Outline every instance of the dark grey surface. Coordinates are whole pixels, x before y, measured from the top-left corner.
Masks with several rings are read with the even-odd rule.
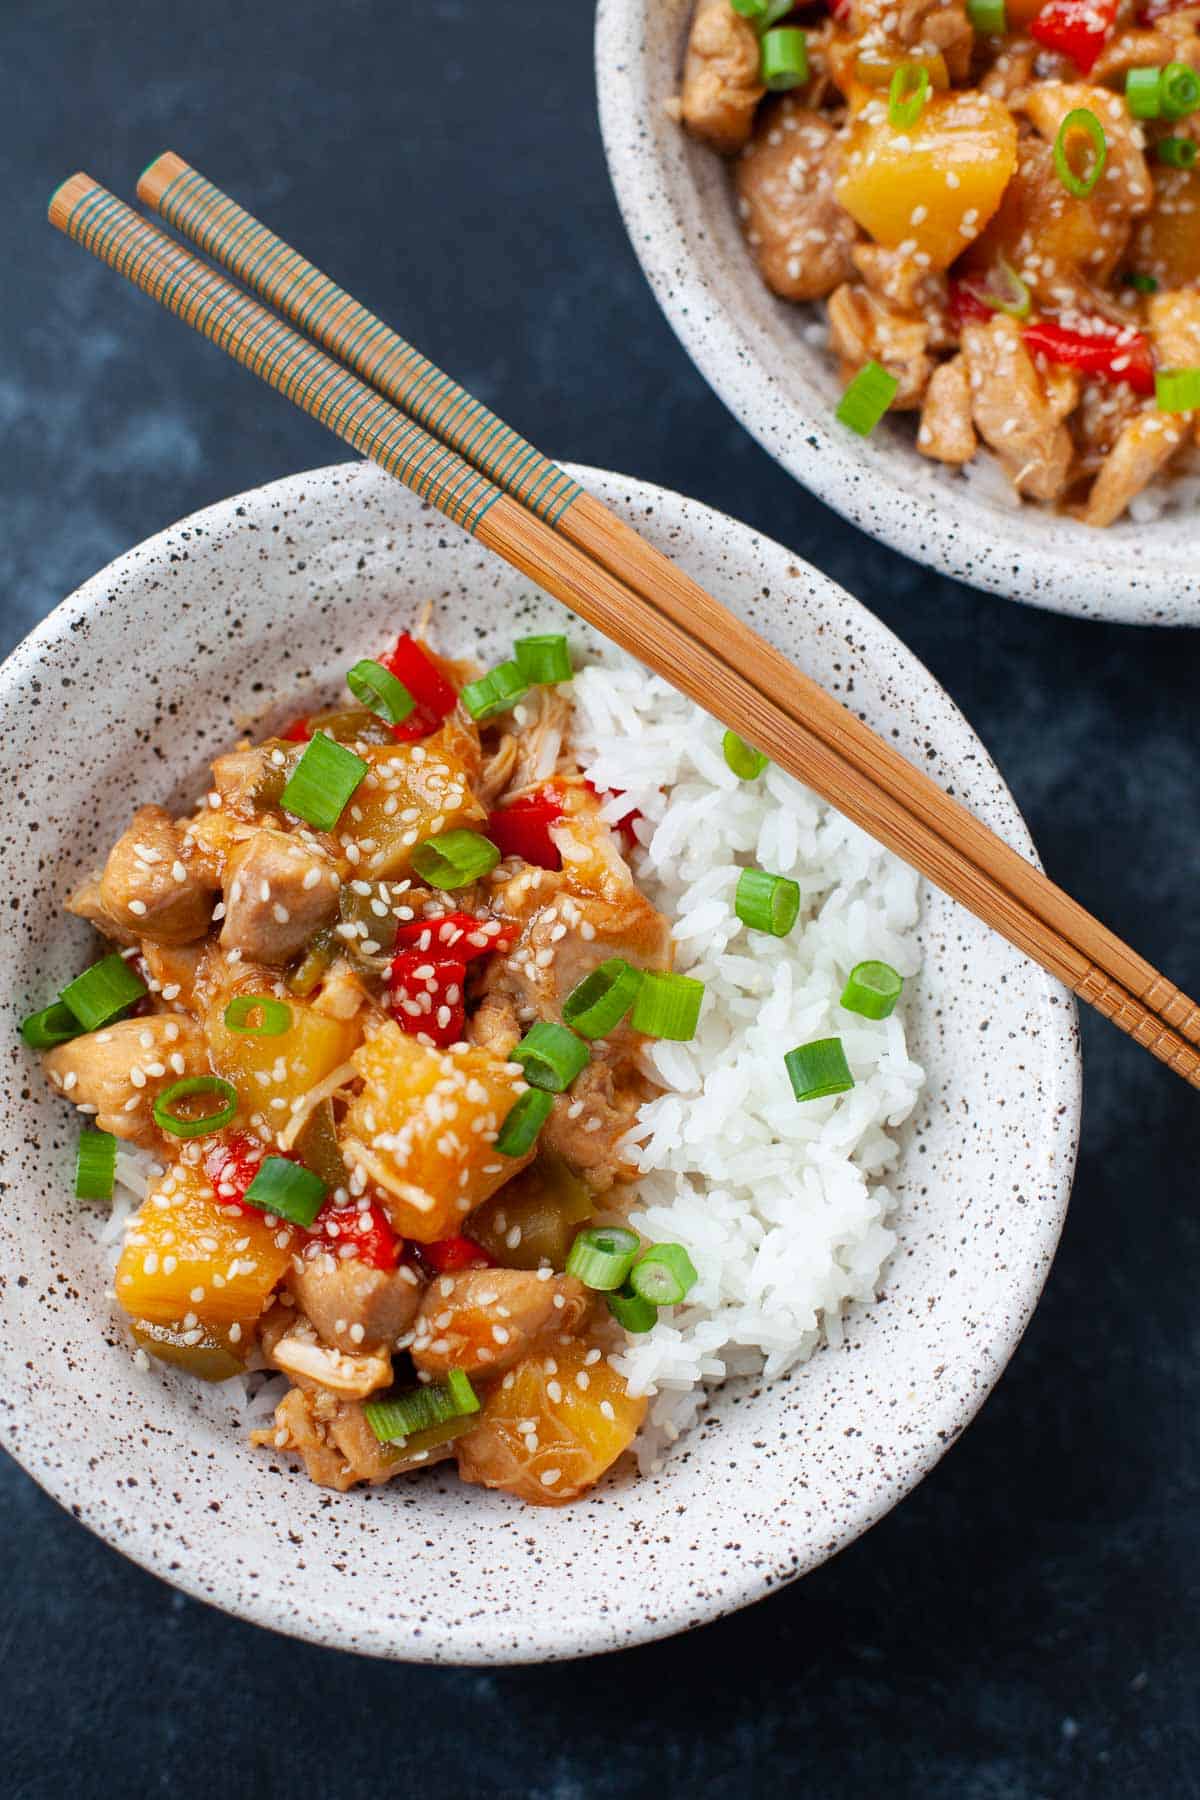
[[[1077,625],[932,578],[844,526],[772,465],[707,392],[658,316],[622,234],[594,126],[589,6],[467,0],[167,6],[7,3],[1,133],[11,235],[4,259],[0,391],[5,463],[0,633],[5,649],[101,563],[197,506],[337,454],[328,437],[48,229],[42,209],[54,184],[79,166],[128,196],[145,162],[172,146],[236,194],[552,453],[622,469],[701,497],[781,538],[846,585],[914,646],[974,722],[1011,784],[1053,874],[1186,986],[1197,986],[1196,636]],[[875,1794],[941,1800],[1200,1795],[1198,1446],[1196,1096],[1107,1026],[1087,1017],[1084,1145],[1070,1224],[1040,1312],[995,1398],[933,1476],[869,1537],[797,1587],[686,1639],[571,1668],[453,1673],[372,1664],[286,1642],[205,1609],[138,1571],[79,1528],[10,1463],[0,1464],[5,1570],[0,1599],[0,1791],[24,1797],[307,1793],[348,1800],[412,1782],[430,1796],[820,1795]]]

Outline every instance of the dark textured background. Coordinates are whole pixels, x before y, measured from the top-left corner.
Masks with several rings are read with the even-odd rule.
[[[1053,874],[1194,992],[1200,803],[1194,783],[1198,637],[1076,624],[934,579],[854,533],[779,472],[708,394],[658,315],[625,241],[606,177],[596,123],[586,0],[340,0],[211,1],[190,11],[140,0],[3,0],[1,155],[13,235],[3,257],[0,411],[5,449],[0,631],[5,649],[99,565],[175,519],[224,495],[337,456],[332,440],[48,229],[43,209],[53,185],[78,166],[127,195],[145,162],[172,146],[237,195],[552,453],[619,468],[704,498],[782,539],[846,585],[914,647],[965,710],[1002,766]],[[203,1608],[131,1566],[68,1519],[13,1464],[0,1462],[0,1790],[15,1797],[297,1792],[353,1800],[398,1782],[433,1796],[594,1796],[884,1793],[933,1800],[1199,1795],[1200,1393],[1195,1364],[1197,1097],[1099,1020],[1085,1018],[1085,1131],[1072,1216],[1041,1310],[996,1396],[938,1470],[870,1536],[795,1588],[688,1638],[582,1665],[488,1673],[378,1665],[284,1641]]]

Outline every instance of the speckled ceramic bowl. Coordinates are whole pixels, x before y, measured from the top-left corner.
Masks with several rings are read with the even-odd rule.
[[[886,1512],[934,1463],[983,1402],[1031,1315],[1057,1242],[1073,1169],[1080,1102],[1074,1002],[1048,978],[936,893],[925,897],[924,968],[911,1001],[914,1054],[928,1068],[928,1098],[906,1131],[898,1182],[900,1243],[879,1302],[851,1319],[847,1344],[766,1390],[729,1389],[659,1478],[617,1474],[581,1505],[537,1511],[432,1470],[381,1490],[329,1494],[245,1443],[233,1396],[156,1367],[139,1373],[111,1312],[95,1211],[71,1199],[75,1116],[48,1092],[15,1027],[80,967],[90,939],[57,905],[143,800],[186,803],[204,788],[206,760],[246,727],[270,724],[336,688],[347,664],[389,637],[431,599],[441,644],[496,660],[516,628],[553,629],[561,611],[372,466],[353,463],[298,476],[212,507],[126,554],[63,603],[0,669],[0,790],[4,791],[10,926],[1,939],[8,1067],[0,1215],[0,1423],[3,1442],[61,1503],[111,1544],[187,1591],[256,1622],[333,1646],[428,1662],[502,1662],[576,1656],[666,1635],[740,1606],[817,1565]],[[1027,853],[1030,837],[987,753],[930,675],[865,609],[785,550],[709,509],[647,485],[581,469],[586,484],[773,639]]]
[[[596,58],[601,123],[611,176],[634,248],[662,310],[693,361],[731,411],[771,455],[817,496],[869,533],[920,562],[981,588],[1052,610],[1134,624],[1200,624],[1200,582],[1195,569],[1196,517],[1180,509],[1147,526],[1125,521],[1099,532],[1031,506],[1015,508],[980,498],[975,487],[918,454],[905,421],[887,421],[865,442],[838,426],[833,416],[840,390],[834,361],[822,346],[805,340],[814,311],[776,300],[762,282],[741,237],[726,167],[719,157],[687,137],[665,108],[678,89],[692,0],[598,0]]]

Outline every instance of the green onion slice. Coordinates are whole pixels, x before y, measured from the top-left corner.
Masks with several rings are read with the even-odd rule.
[[[500,664],[479,680],[464,685],[459,697],[469,715],[479,723],[513,708],[527,694],[530,684],[517,662],[511,660]]]
[[[1193,168],[1196,164],[1199,145],[1192,138],[1172,136],[1158,140],[1154,147],[1154,152],[1157,159],[1166,165],[1187,170]]]
[[[633,1005],[643,981],[643,972],[618,957],[606,960],[581,981],[567,996],[562,1007],[563,1020],[579,1035],[590,1040],[602,1037],[615,1028]]]
[[[489,840],[470,830],[458,829],[417,845],[412,854],[412,865],[425,882],[442,890],[452,890],[467,886],[489,872],[500,860],[500,850]]]
[[[989,272],[986,282],[975,282],[968,279],[964,284],[971,294],[992,310],[1003,313],[1018,320],[1028,319],[1033,308],[1029,287],[1006,260],[1001,256]]]
[[[1200,366],[1175,369],[1162,369],[1156,372],[1156,397],[1157,411],[1170,413],[1183,413],[1200,409]]]
[[[1139,272],[1129,271],[1123,277],[1124,283],[1140,293],[1154,293],[1158,291],[1159,283],[1155,277]]]
[[[766,932],[778,938],[786,936],[795,924],[800,908],[800,887],[795,881],[784,876],[756,869],[744,869],[739,876],[735,894],[734,908],[737,918],[750,929]]]
[[[753,21],[759,20],[766,11],[767,0],[731,0],[732,9],[742,16]]]
[[[553,1106],[554,1096],[549,1091],[531,1086],[517,1100],[506,1116],[496,1139],[496,1148],[500,1153],[513,1158],[525,1155],[533,1145]]]
[[[573,1276],[590,1289],[608,1292],[621,1288],[630,1274],[640,1250],[640,1241],[634,1232],[619,1226],[584,1228],[575,1238],[566,1263],[566,1273]]]
[[[49,1006],[26,1017],[20,1027],[21,1036],[29,1046],[37,1050],[47,1050],[79,1036],[82,1028],[74,1012],[61,1001],[56,1001]]]
[[[1200,74],[1186,63],[1175,61],[1168,64],[1161,72],[1159,93],[1162,116],[1173,122],[1188,115],[1200,108]]]
[[[240,1035],[272,1037],[285,1033],[292,1025],[292,1010],[289,1005],[271,996],[251,994],[243,994],[232,999],[225,1008],[223,1022],[228,1029]]]
[[[122,956],[114,954],[93,965],[61,991],[60,999],[86,1031],[94,1030],[116,1019],[148,991],[144,984]]]
[[[88,1127],[81,1132],[77,1152],[75,1176],[75,1197],[87,1200],[111,1200],[113,1194],[117,1141],[113,1134]]]
[[[570,680],[574,673],[567,638],[561,634],[541,634],[516,639],[514,646],[514,655],[517,666],[528,685],[551,685]]]
[[[307,1227],[313,1223],[324,1201],[327,1191],[325,1182],[307,1167],[280,1156],[267,1156],[260,1165],[258,1171],[245,1191],[243,1198],[247,1204],[294,1224]]]
[[[769,91],[779,92],[789,90],[802,85],[807,81],[809,73],[806,31],[795,27],[783,27],[767,30],[762,37],[760,48],[760,80]]]
[[[230,1083],[218,1077],[201,1075],[182,1079],[163,1090],[155,1101],[152,1109],[154,1121],[163,1131],[180,1138],[198,1137],[220,1129],[235,1117],[238,1103],[236,1090]],[[212,1095],[221,1102],[211,1113],[195,1118],[184,1116],[176,1110],[179,1102],[196,1095]]]
[[[1160,68],[1131,68],[1126,75],[1125,97],[1128,109],[1132,116],[1139,119],[1158,118],[1161,113],[1161,83],[1162,73]]]
[[[629,1333],[642,1334],[652,1329],[657,1320],[657,1308],[654,1303],[635,1293],[627,1284],[618,1291],[606,1294],[606,1302],[610,1312],[620,1325]]]
[[[1054,160],[1056,171],[1062,184],[1074,197],[1086,199],[1093,193],[1103,174],[1107,161],[1107,139],[1099,118],[1087,108],[1077,108],[1070,111],[1062,121],[1054,146]],[[1088,138],[1092,153],[1090,165],[1083,173],[1078,173],[1069,160],[1068,147],[1070,139],[1078,133],[1082,133]]]
[[[891,1015],[902,991],[903,979],[894,968],[881,961],[868,960],[856,965],[851,971],[839,1003],[847,1010],[874,1020],[880,1020]]]
[[[635,1294],[659,1306],[676,1304],[682,1301],[698,1280],[698,1273],[685,1248],[677,1243],[655,1244],[634,1266],[629,1277],[629,1286]]]
[[[725,763],[740,781],[755,779],[768,765],[769,760],[766,755],[751,746],[731,729],[724,733],[722,744]]]
[[[870,360],[857,373],[844,391],[835,413],[837,420],[859,435],[865,437],[871,433],[887,411],[899,388],[899,380],[875,360]]]
[[[521,1064],[530,1086],[553,1093],[560,1093],[566,1090],[591,1059],[587,1045],[567,1027],[550,1022],[540,1022],[531,1027],[510,1055],[510,1060]]]
[[[916,125],[920,119],[930,88],[929,70],[923,64],[901,63],[893,72],[889,86],[888,101],[889,122],[895,130],[904,130]]]
[[[984,35],[1003,35],[1007,30],[1007,22],[1005,0],[967,0],[967,13],[972,25],[977,33]]]
[[[848,1091],[854,1087],[854,1081],[847,1062],[841,1040],[837,1038],[826,1038],[798,1047],[787,1053],[784,1060],[796,1101],[807,1101]]]
[[[634,1029],[648,1036],[686,1042],[694,1036],[705,989],[703,981],[671,972],[647,971],[644,975],[632,1011],[631,1024]]]
[[[332,831],[342,812],[368,771],[367,763],[323,732],[316,732],[310,741],[282,791],[280,803],[284,809],[319,831]]]
[[[365,659],[355,664],[347,673],[346,683],[352,693],[360,703],[389,723],[398,724],[407,719],[414,709],[415,701],[408,689],[388,670],[376,661]]]
[[[453,1368],[442,1383],[433,1383],[382,1399],[364,1401],[363,1412],[376,1438],[383,1443],[403,1442],[417,1434],[479,1411],[481,1404],[465,1371]]]

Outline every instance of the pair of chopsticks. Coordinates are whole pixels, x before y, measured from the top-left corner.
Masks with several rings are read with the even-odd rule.
[[[783,656],[388,327],[172,152],[149,165],[137,184],[141,200],[241,283],[240,287],[82,173],[67,179],[50,200],[50,221],[222,348],[754,745],[1019,948],[1192,1084],[1200,1087],[1200,1007]]]

